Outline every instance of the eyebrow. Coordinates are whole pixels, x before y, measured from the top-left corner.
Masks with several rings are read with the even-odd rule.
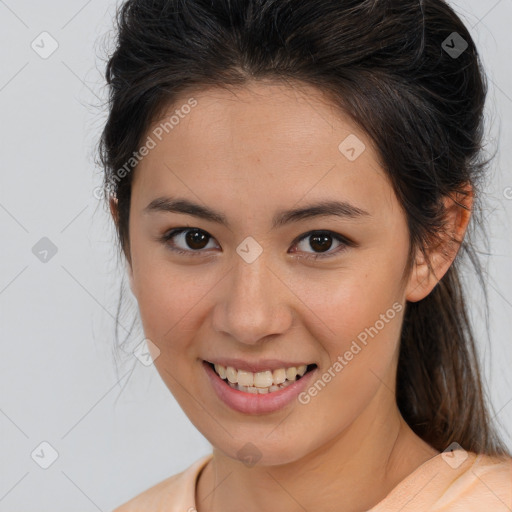
[[[307,205],[301,208],[285,210],[281,210],[274,215],[272,225],[273,229],[292,223],[312,218],[328,216],[334,216],[342,218],[356,219],[371,215],[369,212],[344,201],[325,200]],[[187,214],[220,224],[229,228],[230,224],[225,215],[210,208],[193,202],[184,198],[178,198],[160,197],[153,200],[144,208],[143,213],[148,214],[157,212],[176,213]]]

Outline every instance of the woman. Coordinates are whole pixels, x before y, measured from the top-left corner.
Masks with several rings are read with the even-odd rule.
[[[110,89],[109,115],[99,148],[105,171],[105,188],[149,348],[158,372],[189,418],[213,446],[213,453],[120,506],[116,511],[342,510],[346,511],[508,510],[512,509],[512,456],[494,431],[483,393],[474,341],[459,275],[459,253],[469,254],[478,271],[469,230],[478,219],[486,161],[481,156],[486,82],[472,37],[451,8],[442,0],[214,0],[129,0],[118,9],[117,48],[109,60],[106,76]]]

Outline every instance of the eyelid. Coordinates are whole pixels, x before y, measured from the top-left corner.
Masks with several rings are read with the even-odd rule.
[[[292,247],[313,235],[326,234],[341,244],[341,247],[331,252],[319,253],[305,253],[305,255],[299,251],[293,251],[292,253],[297,255],[298,258],[305,259],[311,259],[315,260],[320,259],[327,259],[333,257],[351,247],[358,247],[357,243],[334,231],[323,229],[311,230],[299,236],[292,242]],[[179,254],[186,254],[194,257],[199,256],[204,256],[206,251],[204,249],[196,250],[185,250],[172,247],[169,242],[173,238],[178,235],[188,231],[198,231],[206,234],[210,240],[216,239],[206,231],[200,228],[188,226],[178,228],[175,228],[168,231],[161,237],[157,237],[157,241],[159,241],[169,248],[173,252]]]
[[[294,246],[313,235],[327,234],[342,245],[333,251],[322,253],[305,253],[305,255],[299,251],[293,251],[293,254],[296,254],[298,258],[309,260],[327,259],[332,258],[346,251],[350,247],[354,247],[358,245],[346,237],[334,231],[322,229],[317,230],[311,230],[295,239],[291,246]]]

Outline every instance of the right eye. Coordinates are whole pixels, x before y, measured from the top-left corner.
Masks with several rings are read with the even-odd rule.
[[[187,228],[183,227],[171,230],[162,236],[160,240],[167,248],[178,254],[186,254],[194,256],[200,255],[210,239],[214,239],[208,233],[198,228]],[[185,249],[177,247],[177,243],[180,243]]]

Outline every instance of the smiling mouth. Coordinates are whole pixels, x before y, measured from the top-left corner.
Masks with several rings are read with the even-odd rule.
[[[256,394],[261,394],[272,393],[280,390],[292,384],[303,377],[308,372],[313,370],[318,366],[315,364],[303,365],[298,367],[282,368],[274,370],[268,370],[255,373],[243,370],[238,370],[232,367],[226,367],[222,365],[205,361],[222,380],[232,388],[244,392]]]

